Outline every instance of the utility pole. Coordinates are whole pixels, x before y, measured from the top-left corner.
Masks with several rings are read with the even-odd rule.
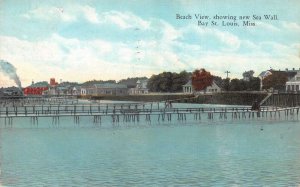
[[[225,73],[226,73],[226,83],[228,80],[227,87],[227,91],[229,91],[229,84],[230,80],[229,82],[228,74],[231,72],[227,70]]]
[[[225,70],[226,76],[227,74],[226,79],[228,79],[228,74],[231,73],[231,72],[227,70],[226,72]]]

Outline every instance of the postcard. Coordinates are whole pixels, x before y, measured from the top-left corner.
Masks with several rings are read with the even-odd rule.
[[[300,3],[296,0],[285,1],[255,0],[251,1],[231,0],[220,1],[216,0],[86,0],[82,1],[60,0],[41,1],[35,0],[0,0],[0,186],[300,186],[300,180],[300,121],[299,117],[300,103]]]

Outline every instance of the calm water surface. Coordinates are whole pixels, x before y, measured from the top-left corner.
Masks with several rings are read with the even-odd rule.
[[[51,119],[40,119],[38,127],[31,125],[29,119],[21,119],[14,120],[14,127],[5,127],[2,120],[0,128],[0,161],[1,172],[0,179],[2,186],[236,186],[298,186],[300,182],[300,122],[297,118],[293,119],[270,120],[262,119],[257,120],[217,121],[197,121],[191,120],[184,123],[178,123],[176,119],[171,122],[158,123],[156,119],[149,123],[145,123],[143,119],[140,123],[124,124],[120,122],[119,126],[112,127],[110,122],[104,120],[101,127],[92,123],[92,119],[82,117],[80,125],[73,125],[73,118],[62,118],[59,125],[52,125]]]

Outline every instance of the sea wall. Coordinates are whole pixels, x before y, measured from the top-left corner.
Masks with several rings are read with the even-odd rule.
[[[137,101],[152,102],[170,100],[176,100],[173,102],[186,103],[190,103],[213,104],[217,104],[240,105],[252,105],[255,100],[259,102],[263,100],[267,95],[267,93],[263,93],[259,92],[258,93],[240,92],[221,92],[223,93],[205,94],[199,95],[195,97],[195,95],[177,94],[160,94],[154,95],[156,94],[142,95],[134,95],[116,96],[112,95],[92,96],[80,96],[79,98],[98,100],[104,100],[127,101]]]
[[[261,102],[267,95],[267,93],[263,93],[259,92],[258,93],[240,92],[224,92],[222,93],[216,93],[212,94],[200,95],[191,102],[195,103],[212,104],[217,104],[236,105],[252,105],[254,101],[256,101]]]
[[[278,94],[273,94],[271,97],[266,100],[265,105],[269,105],[285,107],[289,107],[300,106],[300,93],[276,93]]]
[[[85,99],[100,100],[106,100],[125,101],[134,101],[153,102],[171,100],[182,100],[190,98],[195,97],[194,95],[178,94],[147,94],[144,95],[126,95],[122,96],[118,95],[118,96],[111,95],[93,96],[80,96],[79,98]]]

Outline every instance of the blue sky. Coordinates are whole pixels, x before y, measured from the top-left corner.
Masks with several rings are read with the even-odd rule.
[[[33,80],[37,81],[48,80],[53,76],[58,80],[83,82],[92,79],[119,79],[138,76],[149,76],[165,71],[179,72],[183,70],[192,71],[197,68],[205,68],[213,74],[224,77],[226,69],[231,72],[230,76],[241,78],[243,71],[254,70],[256,75],[271,67],[275,69],[300,68],[300,3],[295,0],[285,1],[256,1],[228,0],[224,1],[210,0],[201,1],[183,0],[168,1],[164,0],[150,0],[106,1],[102,0],[72,1],[61,0],[55,1],[19,0],[0,0],[0,59],[6,60],[12,63],[16,68],[23,85],[27,85]],[[255,15],[276,14],[280,20],[271,21],[265,20],[256,21],[256,27],[215,27],[211,26],[203,27],[197,25],[197,20],[176,20],[176,14],[187,15],[202,14],[212,17],[217,14],[226,16]],[[0,73],[0,86],[7,86],[15,83]]]

